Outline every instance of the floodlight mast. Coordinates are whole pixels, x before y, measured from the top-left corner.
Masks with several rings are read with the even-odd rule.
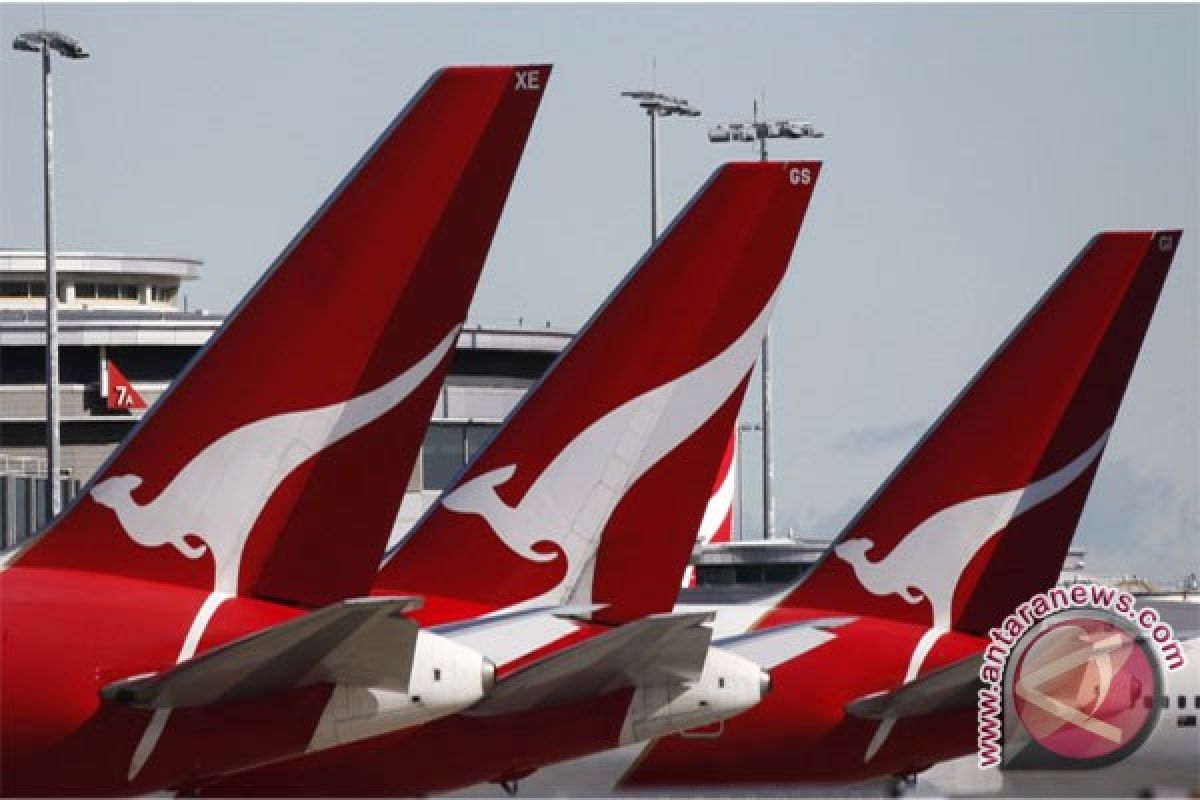
[[[60,32],[41,30],[19,34],[12,43],[13,49],[22,52],[36,52],[41,54],[43,85],[45,277],[46,352],[45,356],[47,427],[47,479],[48,485],[46,515],[47,523],[57,515],[62,509],[62,489],[59,473],[61,467],[58,322],[58,301],[55,242],[54,182],[51,51],[71,60],[85,59],[90,55],[77,40]]]
[[[708,136],[711,143],[757,142],[760,161],[767,161],[767,140],[775,138],[823,138],[825,134],[819,131],[809,122],[794,119],[760,120],[757,99],[753,106],[753,116],[750,122],[737,122],[721,123],[710,129]],[[762,477],[763,483],[763,539],[769,539],[775,536],[774,470],[772,446],[772,383],[770,334],[768,329],[763,340],[760,362],[761,388]]]
[[[701,115],[701,111],[690,104],[686,99],[670,96],[649,90],[623,91],[622,96],[633,98],[646,112],[650,122],[651,197],[651,242],[656,241],[660,232],[661,208],[660,177],[658,149],[658,121],[660,117],[673,116],[697,117]]]
[[[743,512],[744,506],[742,484],[743,469],[742,464],[742,434],[748,432],[762,432],[761,424],[738,424],[735,429],[736,478],[734,488],[734,507],[737,511],[736,518],[736,524],[733,538],[740,540],[745,540]]]
[[[795,119],[759,120],[758,102],[754,101],[752,121],[744,121],[721,123],[710,129],[708,135],[709,141],[713,143],[746,142],[757,142],[760,161],[767,161],[767,140],[782,138],[792,139],[811,138],[824,138],[824,132],[819,131],[809,122]]]

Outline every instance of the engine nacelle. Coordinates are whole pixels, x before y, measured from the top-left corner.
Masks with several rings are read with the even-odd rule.
[[[479,701],[495,683],[495,665],[477,652],[431,632],[421,630],[417,634],[407,691],[341,684],[337,685],[322,715],[308,748],[310,752],[344,744],[422,724],[459,711]]]
[[[653,684],[639,686],[635,691],[622,728],[620,744],[624,745],[715,723],[744,712],[762,700],[770,690],[771,680],[769,673],[754,662],[716,647],[709,647],[700,679],[688,683],[666,680]]]

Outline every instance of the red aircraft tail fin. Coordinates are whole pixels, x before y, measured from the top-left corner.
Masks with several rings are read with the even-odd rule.
[[[735,512],[736,489],[738,478],[737,465],[737,450],[738,432],[736,427],[730,434],[724,455],[697,533],[696,544],[702,547],[706,545],[726,543],[732,541],[733,527],[733,516]],[[682,584],[683,589],[698,585],[695,567],[688,566],[685,571]]]
[[[520,602],[608,604],[599,616],[613,622],[671,608],[751,370],[819,170],[819,163],[735,163],[721,168],[604,305],[493,438],[390,557],[380,575],[379,591],[451,596],[478,609],[506,607]]]
[[[1033,594],[1055,584],[1180,237],[1180,231],[1103,233],[1094,239],[910,453],[796,589],[784,600],[785,605],[833,609],[900,619],[937,628],[984,632]]]
[[[318,606],[369,590],[548,78],[549,66],[447,68],[435,74],[362,159],[119,450],[98,472],[74,504],[18,555],[13,563],[105,572]]]

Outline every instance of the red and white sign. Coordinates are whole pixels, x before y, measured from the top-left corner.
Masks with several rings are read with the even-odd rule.
[[[108,360],[106,364],[107,380],[106,407],[110,410],[143,410],[147,408],[147,404],[143,398],[119,369],[112,360]]]

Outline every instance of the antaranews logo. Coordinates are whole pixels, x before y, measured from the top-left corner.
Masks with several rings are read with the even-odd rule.
[[[983,768],[1057,770],[1098,768],[1120,761],[1138,749],[1154,729],[1158,718],[1163,669],[1171,671],[1184,667],[1184,653],[1171,628],[1153,608],[1138,608],[1134,596],[1114,588],[1095,584],[1080,584],[1043,591],[1017,607],[999,626],[990,630],[979,674],[984,687],[979,691],[978,718],[979,765]]]

